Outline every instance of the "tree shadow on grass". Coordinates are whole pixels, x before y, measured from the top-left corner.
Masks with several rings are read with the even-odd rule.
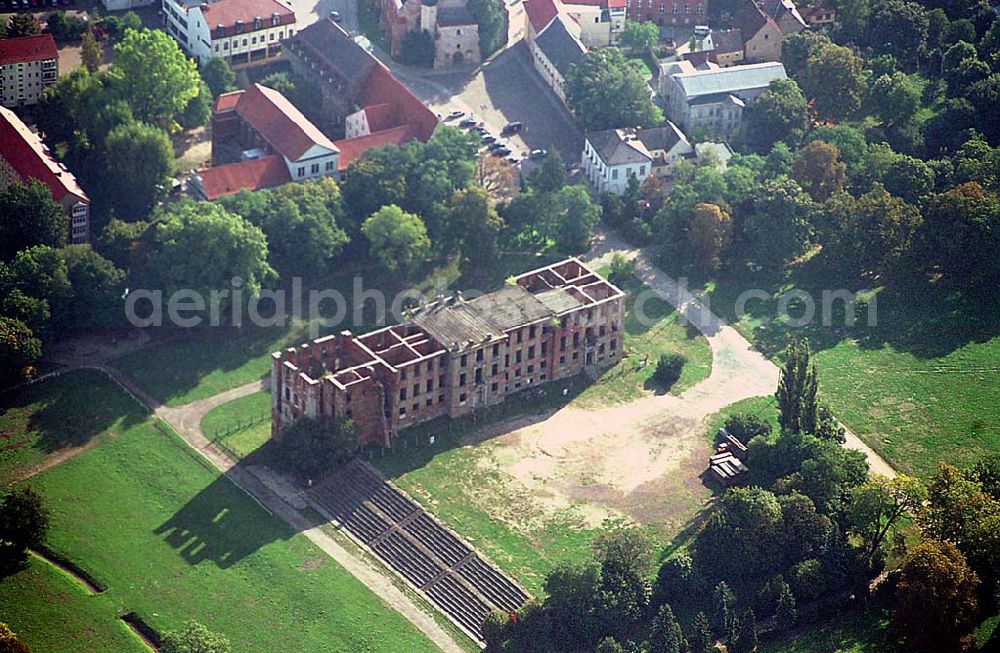
[[[124,430],[143,421],[150,412],[134,400],[100,372],[89,370],[80,370],[30,386],[18,392],[4,395],[0,403],[0,418],[10,411],[30,410],[24,430],[12,429],[10,433],[0,432],[0,451],[30,444],[43,455],[48,455],[66,448],[84,446],[101,433],[113,427]],[[21,438],[19,442],[14,438],[19,434]]]
[[[154,530],[154,534],[161,537],[191,565],[210,562],[225,570],[272,542],[290,539],[297,532],[279,518],[268,516],[259,505],[249,498],[225,476],[220,476],[203,489],[166,521]]]

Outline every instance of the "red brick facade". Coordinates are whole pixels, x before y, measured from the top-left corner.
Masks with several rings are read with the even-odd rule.
[[[420,308],[407,323],[356,336],[347,331],[272,354],[272,435],[279,438],[282,426],[303,415],[343,417],[355,421],[359,446],[372,442],[389,447],[400,429],[444,415],[458,417],[504,401],[508,395],[533,386],[579,374],[586,368],[615,364],[621,355],[624,317],[624,293],[574,258],[516,276],[514,285],[470,300],[458,294]]]

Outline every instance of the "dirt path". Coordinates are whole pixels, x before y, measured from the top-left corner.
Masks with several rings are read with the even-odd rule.
[[[659,295],[678,309],[708,340],[713,356],[713,365],[710,377],[681,395],[672,399],[691,401],[709,408],[719,406],[705,415],[746,398],[771,394],[776,388],[779,375],[777,366],[758,351],[734,328],[710,311],[692,294],[656,267],[645,253],[628,245],[607,231],[599,230],[598,241],[587,260],[598,266],[607,264],[615,252],[619,252],[636,261],[636,275]],[[878,454],[848,430],[845,446],[864,453],[872,471],[890,477],[896,476],[896,471]],[[688,412],[689,405],[678,409]],[[663,397],[664,403],[672,397]],[[642,404],[649,399],[631,405]]]
[[[172,426],[188,444],[202,455],[230,480],[270,512],[283,520],[306,537],[410,622],[442,650],[451,653],[459,653],[463,650],[429,613],[417,605],[384,574],[340,545],[330,536],[307,520],[291,505],[291,501],[280,496],[247,470],[238,466],[228,455],[205,438],[201,430],[200,420],[211,408],[263,389],[263,382],[257,381],[181,407],[172,408],[161,405],[150,397],[127,376],[116,370],[106,369],[113,379],[129,392],[146,402],[156,415]]]

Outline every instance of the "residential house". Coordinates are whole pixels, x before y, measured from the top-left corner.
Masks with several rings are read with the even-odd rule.
[[[356,336],[348,330],[272,354],[271,385],[272,437],[280,439],[283,428],[301,416],[351,419],[356,427],[358,447],[370,443],[391,447],[402,429],[443,416],[462,417],[501,403],[514,393],[617,363],[622,353],[625,294],[574,257],[520,275],[502,289],[467,300],[460,293],[435,301],[411,313],[404,323]]]
[[[748,63],[771,62],[780,61],[781,49],[782,31],[774,19],[752,0],[746,0],[744,5],[734,18],[734,27],[739,30],[743,40],[744,61]]]
[[[282,53],[282,40],[294,35],[295,14],[288,6],[276,0],[220,0],[208,3],[195,0],[162,0],[162,17],[167,30],[179,43],[184,50],[202,64],[213,56],[218,56],[233,64],[241,64],[275,58]]]
[[[553,21],[560,12],[556,0],[524,0],[523,4],[526,23],[525,28],[525,37],[530,49],[533,49],[535,40],[540,33]]]
[[[556,3],[559,11],[570,18],[579,28],[578,36],[583,44],[588,48],[593,47],[607,47],[616,42],[623,28],[626,14],[626,0],[570,0],[572,1]]]
[[[19,117],[7,108],[0,107],[0,186],[15,181],[39,180],[49,188],[53,201],[61,205],[66,212],[68,242],[76,244],[89,242],[90,216],[89,211],[90,201],[74,177],[63,164],[57,161],[36,133],[32,132]]]
[[[664,127],[640,129],[613,129],[587,134],[581,161],[581,171],[598,194],[608,193],[621,194],[627,189],[630,178],[635,177],[640,183],[650,176],[669,177],[677,163],[692,156],[694,150],[685,135],[669,120]]]
[[[7,107],[17,107],[36,104],[45,88],[54,84],[58,77],[58,51],[51,33],[39,35],[0,39],[0,105]]]
[[[803,7],[800,12],[807,25],[811,28],[830,28],[834,26],[836,22],[836,8],[822,2],[816,2],[816,3]],[[999,7],[994,9],[1000,9]]]
[[[721,67],[728,67],[742,63],[744,59],[744,45],[741,32],[738,28],[712,32],[713,49],[708,58],[712,62]]]
[[[433,37],[435,48],[434,68],[455,64],[480,62],[478,22],[467,7],[467,0],[380,0],[380,26],[385,29],[391,56],[400,57],[403,40],[408,33],[424,30]]]
[[[785,36],[796,33],[808,28],[807,24],[803,17],[792,0],[762,0],[760,5],[762,10],[770,17],[774,20],[783,36]]]
[[[708,0],[626,0],[626,14],[629,20],[641,22],[652,22],[661,27],[670,26],[692,26],[704,23],[707,12]]]
[[[659,94],[668,118],[688,133],[693,129],[720,135],[738,135],[742,127],[743,110],[768,88],[771,81],[787,78],[783,65],[777,62],[770,62],[721,68],[713,65],[710,69],[696,70],[686,61],[662,64],[659,82]]]

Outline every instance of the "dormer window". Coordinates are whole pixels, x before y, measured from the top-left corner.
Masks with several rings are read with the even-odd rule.
[[[262,21],[261,17],[258,16],[254,18],[254,30],[260,30],[262,27]]]
[[[242,33],[244,30],[244,26],[242,21],[238,20],[236,20],[234,24],[234,31],[237,33]]]
[[[272,26],[276,26],[280,25],[280,18],[279,14],[275,13],[272,13],[271,18],[271,24]]]

